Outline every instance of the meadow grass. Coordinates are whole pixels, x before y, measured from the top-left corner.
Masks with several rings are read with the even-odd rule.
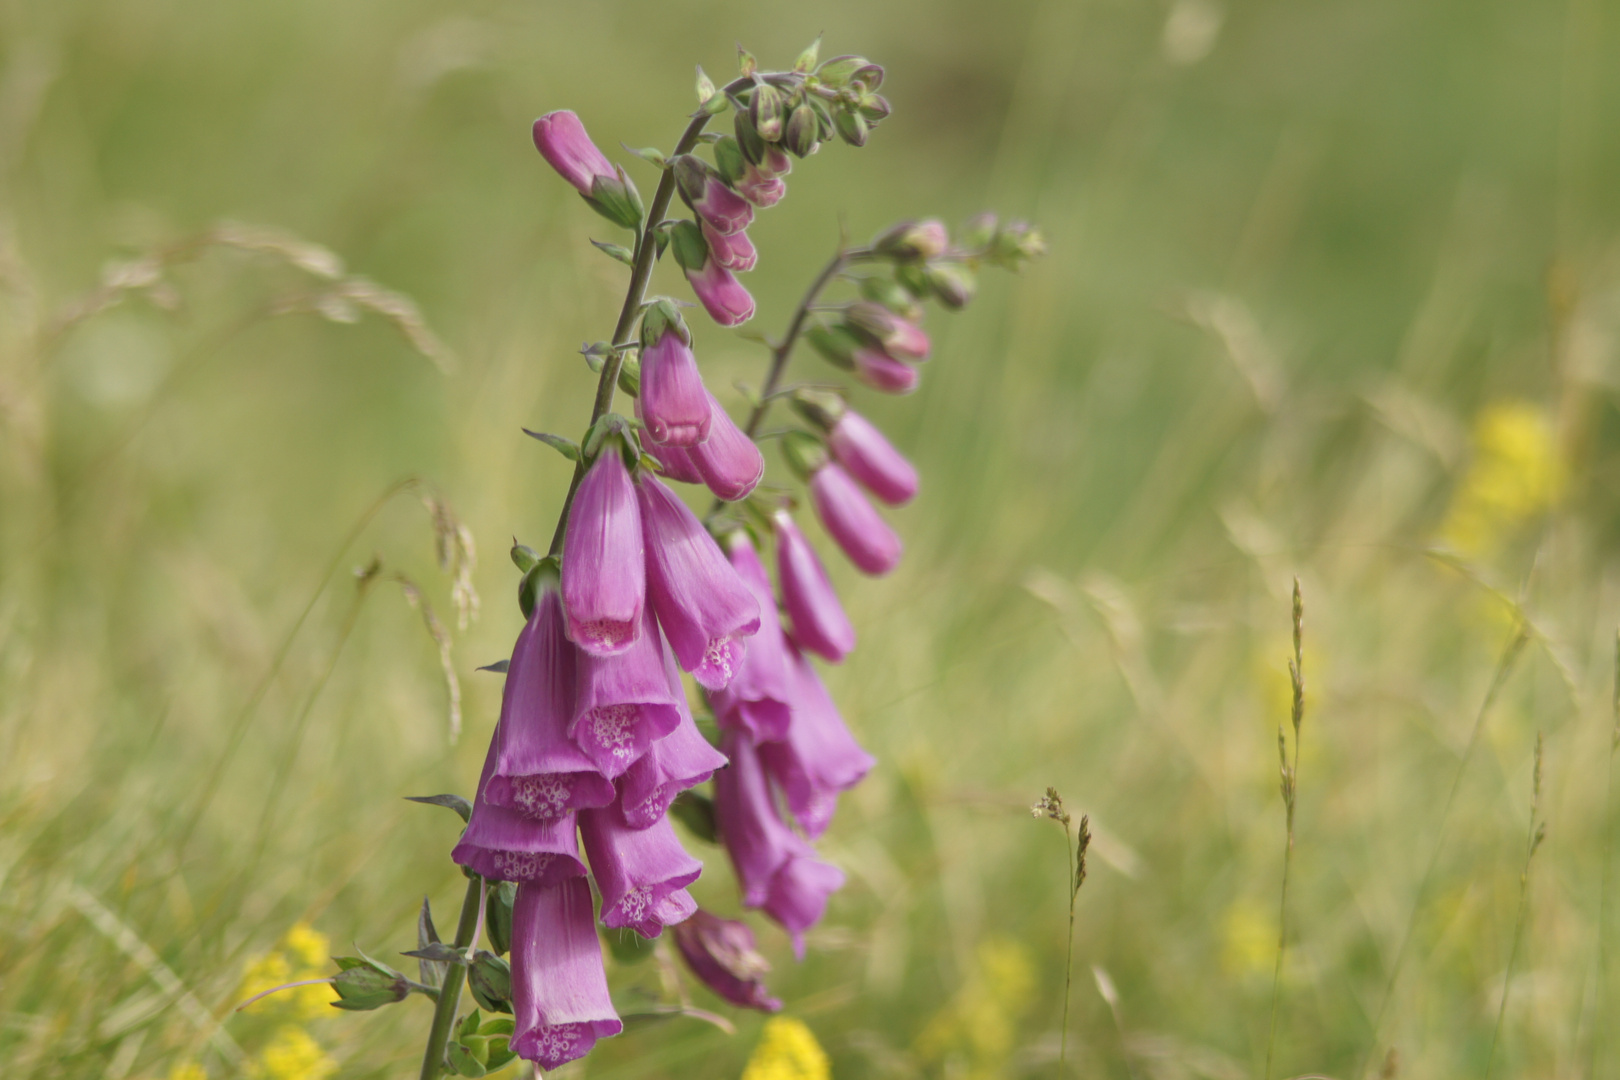
[[[790,197],[756,225],[758,329],[772,334],[837,241],[922,212],[957,221],[988,206],[1041,224],[1053,253],[1018,278],[991,277],[968,312],[929,318],[937,349],[914,400],[858,400],[920,465],[923,494],[893,517],[909,548],[894,576],[870,583],[830,558],[862,640],[828,683],[880,768],[845,802],[825,849],[851,875],[802,962],[762,923],[774,990],[816,1035],[839,1078],[1055,1076],[1061,1041],[1068,903],[1063,859],[1027,807],[1050,784],[1094,833],[1074,934],[1075,981],[1065,1058],[1069,1075],[1154,1078],[1277,1076],[1620,1076],[1613,964],[1613,640],[1620,617],[1620,366],[1620,69],[1620,24],[1602,3],[1044,0],[781,4],[118,0],[0,0],[0,1062],[8,1079],[234,1076],[409,1076],[427,1030],[425,1002],[349,1017],[291,997],[229,1012],[265,971],[302,972],[313,931],[391,961],[412,945],[423,894],[447,927],[464,885],[448,858],[456,819],[403,797],[471,789],[499,703],[500,678],[474,670],[506,655],[519,624],[507,544],[548,538],[569,469],[519,428],[577,433],[594,385],[576,349],[612,325],[624,272],[585,242],[611,231],[543,168],[527,137],[539,112],[575,108],[604,146],[670,145],[691,106],[692,63],[729,72],[734,41],[786,63],[812,37],[885,63],[895,113],[860,154],[832,145],[790,177]],[[734,1036],[688,1018],[641,1024],[559,1075],[597,1079],[740,1075],[763,1021],[746,1015]],[[1282,963],[1277,963],[1283,852],[1274,734],[1290,718],[1290,585],[1297,575],[1311,612],[1302,658],[1311,685]],[[481,616],[464,628],[435,548],[453,515],[477,541]],[[763,348],[702,325],[696,343],[711,387],[761,379]],[[738,911],[729,869],[711,849],[697,898],[722,914]],[[660,992],[657,962],[613,970],[626,1012]],[[453,746],[441,639],[460,686],[463,735]],[[1526,821],[1547,828],[1527,874]]]

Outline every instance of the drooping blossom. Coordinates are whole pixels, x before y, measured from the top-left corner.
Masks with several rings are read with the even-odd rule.
[[[891,228],[874,241],[873,248],[878,252],[906,259],[933,259],[945,253],[949,245],[949,236],[945,225],[938,219],[931,218],[920,221],[905,221]]]
[[[753,207],[728,186],[716,172],[702,160],[688,154],[675,159],[671,165],[681,197],[696,214],[717,233],[728,236],[746,229],[753,219]]]
[[[740,429],[714,397],[705,390],[711,417],[708,440],[688,449],[689,460],[714,495],[724,501],[737,501],[751,494],[765,474],[765,460],[757,444]]]
[[[600,920],[609,929],[632,928],[646,938],[657,937],[665,926],[681,922],[697,908],[685,888],[698,878],[703,865],[683,849],[667,816],[640,830],[627,826],[616,806],[580,812],[580,829],[592,873],[602,897]]]
[[[904,395],[913,392],[919,383],[919,373],[915,368],[891,356],[881,349],[863,346],[853,350],[851,357],[856,377],[866,385],[881,392]]]
[[[687,280],[705,310],[720,326],[733,327],[747,322],[755,313],[755,305],[751,295],[732,273],[711,256],[700,269],[684,269]]]
[[[760,605],[760,629],[750,641],[747,653],[730,684],[725,689],[713,692],[709,697],[721,727],[744,729],[757,741],[786,739],[792,716],[789,708],[797,693],[797,679],[790,666],[789,647],[781,629],[769,576],[747,534],[739,529],[726,538],[727,552],[734,569]]]
[[[656,742],[618,781],[620,810],[625,823],[632,828],[646,828],[662,818],[677,795],[710,779],[714,772],[726,766],[726,758],[707,741],[698,729],[686,701],[678,667],[671,652],[665,647],[665,671],[676,697],[680,720],[674,731]]]
[[[644,445],[644,450],[656,460],[666,477],[681,482],[701,485],[705,480],[692,460],[688,449],[684,447],[656,444],[648,440]]]
[[[761,908],[789,932],[797,956],[803,957],[803,933],[823,915],[828,895],[844,885],[844,873],[836,867],[820,860],[811,846],[779,819],[753,741],[745,732],[733,731],[726,733],[721,748],[732,763],[715,777],[715,812],[720,834],[743,888],[744,905]]]
[[[547,885],[586,873],[578,854],[576,815],[572,810],[542,822],[520,811],[488,803],[485,792],[499,749],[492,741],[467,826],[452,853],[452,860],[489,879]]]
[[[711,690],[722,689],[732,678],[746,650],[746,639],[758,631],[760,624],[759,606],[691,510],[657,478],[644,472],[636,483],[646,555],[648,599],[682,669],[691,672],[700,684]]]
[[[744,230],[728,236],[719,234],[705,221],[702,225],[702,233],[709,246],[710,255],[722,266],[734,272],[745,272],[753,270],[757,262],[757,251]]]
[[[692,916],[674,928],[674,938],[681,955],[695,975],[720,997],[738,1006],[768,1012],[780,1011],[782,1002],[770,995],[762,979],[769,970],[769,962],[756,951],[754,935],[745,922],[723,919],[699,908]]]
[[[599,177],[609,180],[616,179],[616,169],[591,140],[577,114],[570,110],[559,110],[547,114],[534,121],[532,132],[534,143],[547,162],[584,196],[592,195],[592,182]]]
[[[928,336],[919,326],[878,303],[870,301],[857,301],[849,306],[845,314],[846,321],[875,343],[891,357],[915,361],[925,360],[929,354],[930,344]]]
[[[833,663],[840,662],[855,646],[856,634],[818,556],[788,513],[780,511],[774,517],[778,574],[784,606],[791,621],[794,640],[802,647]]]
[[[915,495],[918,488],[918,475],[911,463],[892,446],[878,428],[859,414],[847,408],[828,431],[827,444],[834,459],[858,482],[876,497],[892,506],[903,505]]]
[[[562,603],[555,574],[541,573],[532,615],[517,639],[507,672],[500,718],[491,747],[492,771],[483,789],[487,801],[545,822],[580,808],[610,805],[615,796],[612,783],[567,735],[574,709],[576,650],[566,637]]]
[[[643,319],[638,409],[652,443],[691,447],[708,439],[710,428],[709,400],[691,346],[689,333],[674,306],[663,301],[655,304]]]
[[[606,438],[577,490],[569,514],[561,579],[569,637],[582,649],[595,655],[610,655],[629,649],[640,630],[645,596],[645,563],[639,509],[634,488],[622,455],[617,436]]]
[[[631,647],[622,653],[600,657],[581,651],[578,660],[576,693],[569,735],[604,777],[611,780],[621,775],[656,741],[671,733],[679,723],[678,691],[671,688],[665,671],[664,646],[650,605],[644,609],[642,629]]]
[[[811,502],[824,527],[857,568],[870,575],[885,575],[897,565],[903,550],[902,542],[839,464],[830,462],[810,476],[809,485]]]
[[[591,890],[584,877],[579,877],[548,886],[520,885],[513,911],[511,970],[515,1029],[509,1047],[521,1056],[548,1071],[587,1054],[599,1039],[618,1035],[623,1027],[612,1004],[593,916]]]
[[[854,739],[822,681],[807,658],[794,651],[789,660],[795,685],[791,724],[783,741],[761,743],[758,748],[760,762],[780,787],[791,812],[809,839],[819,838],[831,821],[838,794],[860,782],[876,762]]]

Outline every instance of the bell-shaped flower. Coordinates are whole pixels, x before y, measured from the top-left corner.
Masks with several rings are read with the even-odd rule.
[[[638,503],[618,435],[603,440],[595,458],[579,486],[569,511],[561,579],[569,637],[582,649],[595,655],[612,655],[629,649],[640,630],[645,599],[645,559]]]
[[[585,198],[597,211],[616,223],[632,229],[638,228],[644,211],[639,194],[626,174],[607,159],[590,139],[577,115],[573,111],[563,110],[546,114],[535,121],[532,130],[534,143],[547,162]]]
[[[642,630],[631,647],[623,653],[600,658],[581,651],[578,661],[576,694],[569,734],[584,754],[610,780],[622,775],[654,742],[673,732],[679,721],[679,690],[672,691],[666,675],[663,644],[651,605],[644,610]]]
[[[738,182],[736,190],[746,201],[759,208],[767,208],[773,206],[786,195],[786,183],[778,177],[760,176],[756,167],[750,166],[749,172]]]
[[[846,321],[892,357],[915,361],[925,360],[929,356],[930,342],[926,333],[914,323],[876,302],[862,300],[851,304],[845,314]]]
[[[566,638],[563,611],[555,574],[541,572],[532,615],[517,639],[506,675],[501,714],[491,748],[493,769],[484,786],[484,796],[491,804],[522,812],[544,822],[580,808],[606,806],[615,799],[613,785],[567,735],[574,709],[576,650]]]
[[[881,392],[902,395],[912,393],[916,388],[920,379],[918,371],[913,367],[891,356],[881,349],[863,346],[854,350],[851,359],[856,377],[865,385]]]
[[[467,825],[452,852],[452,861],[492,880],[550,884],[586,873],[578,854],[576,814],[570,811],[542,822],[520,811],[488,803],[485,790],[492,774],[498,747],[492,742]]]
[[[714,321],[722,326],[735,327],[748,321],[755,312],[754,299],[732,273],[711,256],[700,269],[685,271],[687,279],[699,301]]]
[[[902,542],[840,465],[829,463],[815,472],[809,479],[810,498],[818,517],[825,528],[857,568],[870,575],[885,575],[898,564],[903,550]]]
[[[705,221],[702,225],[702,233],[708,244],[711,256],[722,266],[734,272],[745,272],[753,270],[757,262],[757,250],[744,230],[728,236],[718,234]]]
[[[753,209],[749,203],[728,186],[718,173],[699,158],[686,153],[671,163],[679,193],[688,206],[717,233],[728,236],[746,229],[753,219]]]
[[[636,481],[646,553],[648,598],[679,664],[707,689],[720,690],[731,680],[745,654],[746,638],[756,633],[760,625],[759,605],[701,524],[681,500],[657,478],[645,473]]]
[[[817,554],[786,511],[779,511],[774,517],[778,574],[784,607],[791,621],[793,638],[800,646],[834,663],[840,662],[855,646],[856,634]]]
[[[846,409],[828,431],[827,444],[834,460],[874,496],[892,506],[902,505],[914,497],[918,488],[918,474],[909,461],[894,448],[876,426],[856,412]]]
[[[665,926],[689,916],[696,906],[683,890],[699,877],[703,865],[683,849],[667,816],[643,829],[628,828],[616,806],[581,812],[580,829],[592,873],[602,897],[600,921],[611,929],[631,928],[646,938],[657,937]]]
[[[784,741],[759,744],[759,760],[784,793],[788,807],[809,839],[819,838],[831,821],[838,794],[860,782],[876,762],[861,748],[850,733],[829,693],[807,658],[795,652],[790,661],[796,684],[792,721]]]
[[[689,447],[708,439],[711,424],[709,400],[691,348],[690,334],[675,307],[667,301],[657,301],[642,320],[641,336],[639,413],[652,443]]]
[[[632,828],[646,828],[662,818],[677,795],[710,779],[715,771],[725,766],[726,758],[707,741],[697,727],[685,698],[679,671],[672,653],[665,649],[665,671],[676,696],[680,720],[675,730],[652,745],[619,780],[619,806],[625,823]]]
[[[803,932],[820,919],[828,896],[844,884],[843,871],[819,859],[810,845],[778,817],[753,741],[745,732],[727,732],[721,747],[732,763],[715,777],[715,811],[718,828],[743,890],[744,905],[762,908],[789,932],[797,956],[803,957]]]
[[[520,885],[512,914],[512,1002],[515,1027],[509,1046],[515,1053],[548,1071],[585,1055],[599,1039],[618,1035],[623,1029],[611,1000],[593,915],[591,889],[581,876],[549,886]]]
[[[648,440],[644,445],[644,450],[658,462],[664,476],[670,479],[685,483],[700,484],[704,483],[704,478],[693,461],[687,448],[667,445],[658,445]]]
[[[745,730],[758,742],[786,738],[792,715],[789,709],[797,691],[797,680],[790,667],[789,648],[780,624],[769,576],[746,532],[737,529],[725,541],[732,566],[759,603],[760,629],[749,642],[747,653],[733,680],[725,689],[711,693],[710,701],[721,727]]]
[[[904,259],[918,260],[935,258],[945,253],[950,245],[948,231],[941,220],[932,218],[919,221],[908,221],[897,224],[878,237],[873,243],[873,248],[880,253]]]
[[[782,1002],[770,995],[762,979],[770,969],[768,961],[757,952],[753,933],[745,922],[720,918],[700,908],[689,918],[675,927],[673,933],[677,947],[692,972],[719,997],[738,1006],[768,1012],[780,1011]]]
[[[765,460],[757,444],[742,431],[713,396],[705,390],[711,417],[708,440],[688,449],[689,460],[714,495],[724,501],[738,501],[751,494],[765,474]]]

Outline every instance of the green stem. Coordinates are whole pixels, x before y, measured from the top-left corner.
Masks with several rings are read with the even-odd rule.
[[[455,1020],[466,969],[463,964],[450,964],[441,985],[420,1073],[420,1080],[437,1080],[442,1074],[446,1046]],[[469,879],[453,945],[459,951],[464,951],[474,939],[475,932],[482,915],[482,879],[476,875]]]
[[[1065,981],[1060,1042],[1060,1055],[1058,1065],[1058,1077],[1065,1076],[1067,1030],[1072,986],[1072,951],[1078,890],[1075,867],[1075,850],[1069,820],[1064,820],[1066,850],[1069,869],[1069,913],[1065,968]]]

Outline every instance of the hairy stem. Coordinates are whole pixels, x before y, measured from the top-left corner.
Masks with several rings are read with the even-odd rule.
[[[446,1047],[456,1016],[466,968],[461,964],[449,964],[440,988],[420,1073],[420,1080],[437,1080],[442,1074]],[[457,951],[465,951],[474,940],[476,931],[483,919],[483,879],[473,875],[469,880],[459,918],[453,946]]]

